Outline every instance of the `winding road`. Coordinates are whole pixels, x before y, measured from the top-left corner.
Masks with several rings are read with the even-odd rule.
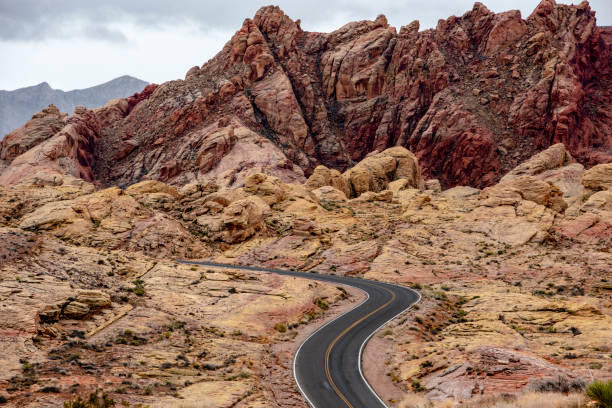
[[[368,408],[387,407],[367,382],[361,368],[361,357],[364,346],[375,332],[386,323],[409,308],[420,299],[420,295],[411,289],[391,284],[354,278],[251,266],[222,264],[211,262],[197,262],[185,261],[185,263],[279,274],[351,286],[363,290],[368,296],[362,303],[323,326],[308,337],[302,344],[295,355],[293,369],[297,385],[312,408]]]

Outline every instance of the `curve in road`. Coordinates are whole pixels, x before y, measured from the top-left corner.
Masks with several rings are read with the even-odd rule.
[[[369,408],[386,407],[386,405],[367,382],[361,368],[361,359],[364,346],[378,329],[420,300],[420,296],[417,292],[405,287],[386,283],[355,278],[301,272],[261,267],[204,262],[184,261],[190,264],[273,273],[351,286],[364,291],[368,296],[362,303],[316,330],[301,345],[295,355],[293,366],[294,376],[298,387],[312,408]]]

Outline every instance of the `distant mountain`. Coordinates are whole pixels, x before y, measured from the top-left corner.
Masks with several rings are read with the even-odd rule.
[[[34,113],[38,112],[50,104],[54,104],[61,111],[71,114],[76,106],[82,105],[91,108],[103,106],[111,99],[129,96],[142,90],[148,83],[139,79],[129,76],[122,76],[108,82],[88,88],[69,91],[55,90],[46,82],[33,86],[10,91],[0,90],[0,141],[8,133],[21,126],[32,117]]]

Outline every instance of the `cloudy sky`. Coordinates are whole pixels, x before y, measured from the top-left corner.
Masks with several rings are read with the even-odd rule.
[[[10,90],[47,81],[52,87],[67,90],[92,86],[126,74],[151,82],[161,82],[182,77],[191,66],[200,65],[217,53],[247,17],[252,17],[258,8],[271,2],[258,0],[31,0],[0,0],[0,89]],[[391,24],[399,28],[415,19],[420,21],[421,29],[434,27],[439,18],[462,14],[473,6],[473,0],[317,0],[277,0],[273,3],[278,5],[293,19],[301,19],[303,30],[329,32],[350,21],[375,18],[379,14],[385,14]],[[612,25],[612,0],[590,0],[591,8],[597,10],[598,25]],[[525,19],[537,5],[540,0],[514,0],[511,7],[520,9]],[[509,2],[505,0],[483,0],[487,7],[496,12],[505,11]]]

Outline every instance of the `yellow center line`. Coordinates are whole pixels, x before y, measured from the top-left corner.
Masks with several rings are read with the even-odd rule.
[[[392,295],[391,299],[387,302],[373,311],[356,321],[350,326],[343,331],[331,342],[326,351],[325,360],[325,370],[327,378],[329,382],[333,389],[336,393],[346,404],[350,408],[355,408],[347,399],[338,388],[334,382],[331,376],[329,368],[329,360],[330,354],[332,349],[339,339],[343,337],[346,333],[369,317],[388,306],[388,305],[394,301],[396,297],[395,293],[386,288],[382,288]]]

